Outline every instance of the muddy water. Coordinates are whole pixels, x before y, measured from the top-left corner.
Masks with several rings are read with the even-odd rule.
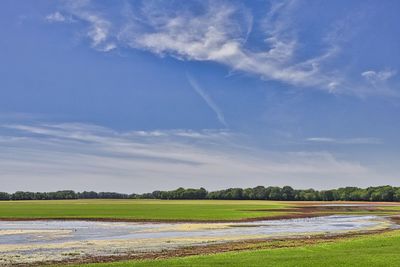
[[[146,223],[112,222],[78,221],[0,221],[0,264],[4,265],[16,263],[24,263],[46,261],[53,261],[92,256],[99,256],[120,255],[136,253],[155,252],[167,249],[175,249],[180,247],[202,245],[248,239],[273,238],[281,237],[290,238],[307,235],[328,234],[333,235],[342,233],[383,229],[395,227],[394,223],[385,217],[371,216],[324,216],[326,217],[235,223]]]

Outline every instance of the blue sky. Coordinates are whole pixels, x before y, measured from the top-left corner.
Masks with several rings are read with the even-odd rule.
[[[218,1],[7,1],[0,1],[0,180],[3,191],[28,190],[42,191],[64,189],[131,192],[140,192],[180,187],[205,187],[209,189],[263,185],[289,185],[299,188],[329,188],[342,186],[399,185],[400,147],[400,87],[400,33],[398,12],[400,5],[399,1]]]

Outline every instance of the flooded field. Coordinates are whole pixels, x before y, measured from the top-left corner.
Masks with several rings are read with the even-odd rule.
[[[327,216],[323,217],[297,219],[228,223],[145,223],[123,222],[75,221],[59,221],[55,220],[31,221],[0,221],[0,265],[6,265],[20,263],[32,263],[44,261],[57,261],[80,258],[92,257],[130,255],[179,248],[189,246],[196,246],[242,240],[273,238],[291,238],[314,235],[334,235],[352,232],[360,232],[386,229],[396,227],[395,223],[386,217],[374,216]]]
[[[316,204],[312,206],[321,207],[379,207],[383,206],[390,207],[396,207],[400,205],[397,203],[383,203],[385,204],[379,203],[328,203],[326,204]]]

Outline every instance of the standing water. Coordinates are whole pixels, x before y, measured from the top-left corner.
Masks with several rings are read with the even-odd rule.
[[[167,249],[174,249],[182,247],[254,239],[277,238],[290,238],[313,235],[324,234],[335,235],[344,233],[386,229],[395,226],[390,220],[384,217],[374,216],[327,216],[323,217],[249,222],[221,223],[145,223],[123,222],[73,221],[52,220],[34,221],[0,221],[0,264],[23,263],[46,261],[63,260],[82,257],[119,255],[150,252],[155,252]]]

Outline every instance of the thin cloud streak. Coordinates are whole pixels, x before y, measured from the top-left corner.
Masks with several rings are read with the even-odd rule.
[[[307,138],[307,141],[317,143],[337,144],[347,144],[351,145],[364,144],[375,145],[379,144],[383,144],[382,140],[378,138],[372,138],[368,137],[368,138],[363,137],[355,138],[339,139],[327,137],[310,137],[312,138]]]
[[[198,83],[191,75],[187,74],[187,78],[189,83],[195,92],[201,96],[202,98],[210,108],[214,111],[217,116],[218,120],[223,126],[228,127],[228,124],[226,123],[224,115],[220,108],[217,105],[211,98],[201,87]]]

